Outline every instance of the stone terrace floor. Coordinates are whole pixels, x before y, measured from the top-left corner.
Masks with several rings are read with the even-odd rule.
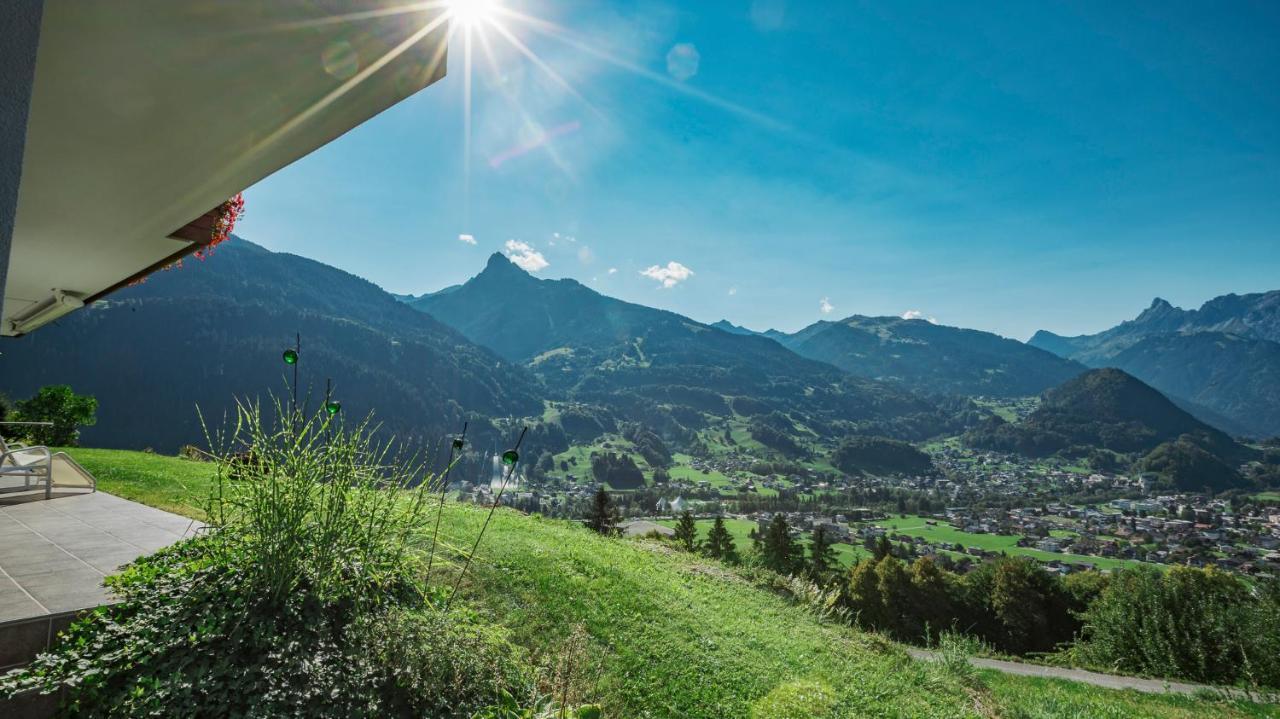
[[[134,559],[156,551],[198,531],[203,525],[186,518],[101,492],[73,494],[44,500],[42,492],[25,496],[0,495],[0,623],[52,615],[99,606],[113,601],[102,583],[103,578]]]

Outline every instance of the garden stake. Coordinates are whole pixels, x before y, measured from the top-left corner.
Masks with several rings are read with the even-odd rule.
[[[293,369],[293,379],[291,391],[291,428],[296,421],[297,407],[298,364],[300,357],[300,333],[297,333],[295,339],[295,347],[285,350],[282,356],[283,361],[288,365],[291,365]]]
[[[445,610],[447,612],[472,561],[489,523],[499,504],[503,493],[518,464],[519,458],[518,451],[528,430],[528,426],[524,426],[519,436],[514,448],[503,453],[502,461],[508,465],[508,470],[495,497],[493,504],[479,533],[473,547],[446,603]]]
[[[450,446],[449,459],[441,481],[440,498],[435,525],[433,532],[425,583],[429,583],[431,573],[443,506],[449,483],[448,479],[454,462],[454,453],[457,452],[460,459],[461,452],[465,445],[465,438],[469,422],[465,422],[460,435],[452,439]]]

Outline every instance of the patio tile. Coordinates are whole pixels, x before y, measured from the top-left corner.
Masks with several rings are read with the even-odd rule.
[[[94,607],[114,600],[102,584],[105,575],[116,572],[119,567],[191,535],[203,525],[193,524],[189,519],[99,492],[0,506],[0,622]]]

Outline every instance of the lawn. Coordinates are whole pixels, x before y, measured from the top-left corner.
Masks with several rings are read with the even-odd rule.
[[[79,448],[64,448],[72,457],[97,478],[99,489],[118,496],[172,512],[200,519],[204,518],[205,502],[214,486],[214,465],[209,463],[141,452]]]
[[[928,518],[912,515],[898,518],[891,518],[873,523],[887,529],[892,533],[924,538],[933,543],[960,544],[966,547],[974,547],[993,552],[1004,552],[1014,556],[1026,556],[1042,561],[1058,561],[1076,563],[1089,563],[1101,569],[1111,569],[1142,564],[1136,561],[1083,555],[1049,552],[1031,548],[1015,546],[1019,538],[1015,535],[976,534],[968,533],[950,526],[945,520],[938,520],[935,525],[925,524]]]
[[[1080,684],[980,672],[977,681],[967,684],[938,666],[911,660],[897,645],[841,625],[821,622],[805,609],[750,584],[722,566],[651,542],[601,538],[574,524],[503,510],[496,514],[462,590],[477,614],[507,628],[540,666],[558,663],[575,628],[586,638],[574,671],[575,699],[601,701],[608,717],[730,718],[799,716],[830,719],[859,716],[898,717],[1249,717],[1276,716],[1271,708],[1188,697],[1166,697],[1114,691]],[[196,517],[213,480],[209,464],[136,452],[76,449],[72,453],[98,476],[101,490]],[[450,503],[442,518],[451,575],[485,519],[485,509]],[[790,693],[808,696],[796,713],[781,713],[772,702]],[[746,545],[751,523],[737,520],[729,530]],[[437,585],[448,585],[450,577],[437,576]]]

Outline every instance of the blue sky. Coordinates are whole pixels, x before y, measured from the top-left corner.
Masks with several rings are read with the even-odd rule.
[[[339,266],[395,292],[417,294],[466,280],[496,251],[509,251],[544,277],[573,277],[607,294],[712,321],[722,318],[757,329],[797,329],[821,318],[908,313],[1024,339],[1040,327],[1067,334],[1096,331],[1133,316],[1157,296],[1191,307],[1219,294],[1280,289],[1280,2],[875,3],[760,0],[659,4],[506,0],[505,6],[559,25],[558,37],[508,15],[499,21],[565,81],[555,81],[490,28],[494,67],[475,49],[471,153],[464,153],[463,45],[455,38],[445,79],[250,189],[239,234],[255,242]]]

